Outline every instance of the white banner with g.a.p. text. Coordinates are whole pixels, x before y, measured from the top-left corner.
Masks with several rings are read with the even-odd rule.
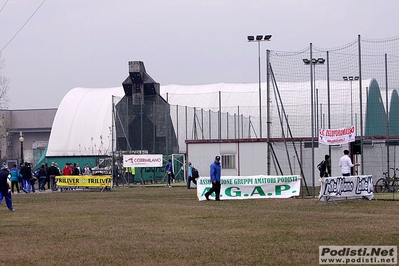
[[[224,200],[235,199],[244,199],[267,198],[287,198],[300,195],[300,176],[296,175],[278,176],[269,176],[259,175],[257,176],[225,176],[221,177],[221,186],[220,199]],[[205,193],[211,189],[212,185],[209,177],[200,177],[197,183],[197,194],[200,201],[206,200]],[[209,198],[212,199],[216,196],[213,192]]]

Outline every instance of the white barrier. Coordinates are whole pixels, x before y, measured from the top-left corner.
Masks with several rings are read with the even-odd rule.
[[[267,176],[259,175],[257,176],[225,176],[221,177],[221,192],[220,196],[222,200],[245,199],[268,198],[288,198],[300,195],[300,176],[296,175],[278,176]],[[200,177],[197,183],[197,196],[200,201],[206,200],[205,193],[209,191],[212,186],[209,177]],[[209,197],[213,199],[214,193]]]
[[[323,198],[326,204],[329,200],[342,199],[349,199],[366,198],[370,200],[374,197],[373,193],[374,189],[373,183],[373,179],[371,175],[363,175],[361,176],[344,176],[332,177],[320,178],[321,186],[320,191],[319,200]]]

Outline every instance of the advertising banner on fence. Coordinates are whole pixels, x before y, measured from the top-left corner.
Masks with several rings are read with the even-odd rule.
[[[142,154],[140,155],[123,155],[123,167],[162,167],[162,154]]]
[[[72,176],[57,176],[56,178],[56,182],[57,186],[62,187],[110,187],[111,185],[111,180],[112,180],[110,175],[91,176],[85,175],[87,176],[74,176],[70,175]]]
[[[321,183],[320,194],[319,198],[324,197],[322,196],[348,198],[365,197],[372,200],[374,188],[373,183],[373,179],[371,175],[363,175],[361,176],[343,176],[322,178],[320,179]]]
[[[257,176],[223,176],[221,179],[221,190],[220,197],[222,200],[239,199],[275,198],[287,198],[300,195],[300,176],[295,175],[283,176],[269,176],[259,175]],[[205,193],[209,191],[212,186],[209,177],[200,177],[197,183],[197,194],[200,201],[206,200]],[[210,197],[211,200],[215,198],[214,192]]]
[[[319,131],[319,142],[320,144],[329,145],[335,145],[344,144],[355,141],[355,127],[353,126],[348,128],[334,129],[324,129],[320,128]]]

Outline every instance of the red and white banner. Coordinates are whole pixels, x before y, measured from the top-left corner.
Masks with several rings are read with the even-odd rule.
[[[329,145],[335,145],[344,144],[355,141],[355,127],[353,126],[348,128],[334,129],[324,129],[320,128],[319,131],[319,142],[320,144]]]
[[[123,167],[162,167],[162,154],[143,154],[141,155],[123,155]]]

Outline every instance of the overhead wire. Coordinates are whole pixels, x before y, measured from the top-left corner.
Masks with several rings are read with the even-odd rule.
[[[11,42],[19,33],[25,26],[35,14],[41,7],[44,3],[47,0],[43,0],[42,2],[36,9],[23,25],[21,27],[14,35],[5,45],[0,51],[0,54]]]
[[[2,11],[7,4],[9,0],[7,0],[0,10],[0,13]]]

